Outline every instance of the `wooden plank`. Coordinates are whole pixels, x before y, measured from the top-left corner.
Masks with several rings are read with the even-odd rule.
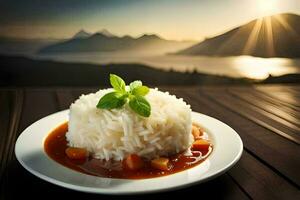
[[[67,89],[59,89],[57,90],[56,91],[56,96],[59,109],[60,110],[69,109],[70,105],[74,102],[75,99],[74,96],[73,96],[71,91]]]
[[[300,115],[299,111],[300,111],[297,107],[291,105],[286,103],[283,103],[279,100],[275,98],[273,98],[267,94],[254,88],[255,87],[231,87],[231,91],[233,91],[240,92],[240,93],[252,95],[253,97],[268,103],[274,105],[284,111],[291,114],[291,115],[299,117]]]
[[[295,91],[300,93],[300,88],[299,84],[294,84],[296,85],[285,85],[285,87],[287,87]],[[282,85],[281,84],[281,86],[282,86]]]
[[[29,90],[25,90],[25,94],[24,107],[21,118],[19,129],[19,134],[27,127],[31,124],[40,119],[48,115],[58,111],[57,106],[56,98],[55,97],[55,93],[51,91],[47,91],[39,89],[36,89],[32,90],[28,89]]]
[[[0,91],[0,103],[1,107],[0,118],[1,123],[0,124],[0,138],[1,136],[0,145],[0,181],[6,165],[4,160],[6,160],[5,152],[6,146],[6,142],[8,139],[9,126],[10,118],[12,110],[11,96],[12,92],[6,91]]]
[[[14,150],[13,146],[17,137],[17,129],[20,118],[21,110],[22,112],[23,98],[23,92],[20,90],[12,90],[8,91],[0,91],[0,103],[1,107],[0,118],[1,123],[0,124],[0,130],[1,130],[0,134],[1,138],[0,143],[0,179],[1,181],[5,170],[13,154]]]
[[[281,107],[282,108],[286,110],[288,110],[294,114],[298,114],[299,115],[300,108],[297,107],[288,103],[284,102],[283,102],[275,97],[271,96],[268,94],[258,89],[253,87],[252,89],[251,87],[251,94],[260,98],[262,98],[267,101],[271,103]],[[244,92],[248,92],[246,91],[250,89],[244,88],[243,88]]]
[[[300,199],[300,192],[299,188],[290,185],[290,183],[270,169],[270,168],[264,165],[258,160],[246,151],[244,151],[242,156],[240,160],[229,172],[229,173],[246,191],[253,199]]]
[[[289,90],[288,87],[280,86],[276,86],[256,86],[256,89],[261,91],[274,98],[276,98],[285,103],[289,104],[298,108],[299,110],[300,106],[299,104],[300,100],[300,92],[296,92],[295,90]]]
[[[24,129],[37,120],[48,115],[57,111],[57,104],[54,92],[42,90],[25,90],[23,103],[23,107],[19,123],[15,123],[18,128],[16,136],[20,134]],[[17,175],[18,171],[13,170],[17,165],[18,170],[23,169],[21,170],[25,171],[20,165],[17,161],[14,154],[13,155],[14,149],[14,145],[17,137],[14,137],[10,146],[9,145],[9,149],[12,153],[12,157],[7,161],[7,167],[4,174],[1,186],[1,190],[0,193],[5,196],[8,190],[11,190],[11,192],[20,191],[21,188],[17,188],[11,185],[9,189],[7,184],[10,180],[15,183],[18,182],[22,182],[23,188],[27,188],[29,192],[36,187],[28,188],[26,187],[31,180],[26,179],[22,180]],[[30,173],[26,171],[26,174],[28,174],[33,177]],[[17,182],[15,177],[18,177]],[[35,182],[30,183],[35,185]]]
[[[258,108],[276,116],[285,120],[291,123],[292,123],[299,128],[300,126],[300,113],[294,112],[290,110],[287,110],[281,107],[280,107],[273,103],[263,100],[265,99],[258,98],[252,94],[252,91],[245,92],[241,92],[244,90],[236,90],[235,88],[231,88],[227,91],[236,97],[241,99],[254,106],[258,107]]]
[[[99,88],[77,88],[75,89],[74,89],[71,91],[74,98],[74,99],[78,99],[82,94],[87,94],[95,92],[99,90]]]
[[[1,90],[0,95],[0,103],[1,107],[0,118],[0,134],[1,138],[0,143],[0,199],[4,199],[3,196],[3,188],[5,183],[4,178],[6,175],[6,173],[13,155],[14,149],[14,145],[17,135],[17,129],[20,118],[21,110],[22,112],[23,98],[23,92],[20,90]]]
[[[298,93],[298,97],[300,97],[300,88],[298,84],[293,85],[289,84],[257,84],[256,86],[265,90],[274,91],[279,91],[296,92]]]
[[[272,84],[270,85],[266,84],[268,85],[263,85],[261,86],[267,87],[267,88],[271,86],[272,87],[280,88],[281,91],[283,87],[286,90],[284,91],[289,91],[295,93],[293,92],[297,93],[297,97],[300,98],[300,89],[299,85],[296,84],[294,85],[277,84]]]
[[[226,123],[237,131],[242,138],[245,148],[262,160],[267,165],[280,174],[293,184],[298,186],[300,183],[300,176],[299,172],[300,164],[300,154],[300,150],[299,145],[295,144],[295,143],[285,139],[269,130],[256,124],[256,123],[245,118],[233,111],[226,108],[215,99],[209,97],[204,94],[205,89],[201,89],[200,91],[188,92],[183,90],[181,91],[177,91],[177,95],[184,98],[187,102],[191,104],[193,110],[212,116]]]
[[[298,127],[280,118],[270,114],[256,107],[246,103],[245,102],[233,97],[225,90],[217,89],[212,90],[208,90],[202,91],[211,98],[217,101],[221,104],[245,117],[266,128],[300,145],[300,135],[298,134],[300,130]]]

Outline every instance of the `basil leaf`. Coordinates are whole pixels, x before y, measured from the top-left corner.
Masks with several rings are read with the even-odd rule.
[[[139,86],[135,88],[132,90],[132,93],[133,95],[144,96],[149,92],[149,88],[145,86]]]
[[[149,103],[143,96],[144,96],[149,93],[150,89],[146,86],[143,86],[141,81],[140,80],[134,81],[129,85],[129,91],[126,91],[126,85],[124,80],[120,77],[114,74],[110,74],[110,82],[112,86],[114,89],[114,91],[106,94],[100,99],[96,107],[100,109],[109,109],[120,108],[129,101],[129,107],[135,112],[140,115],[144,117],[149,117],[151,113],[151,107]]]
[[[112,92],[105,94],[99,101],[96,108],[104,109],[108,109],[119,108],[123,106],[126,103],[127,99],[126,95],[121,94],[123,93],[117,92]]]
[[[134,91],[132,90],[137,87],[142,86],[142,82],[140,80],[136,80],[136,81],[131,82],[129,86],[130,87],[130,91]]]
[[[138,114],[144,117],[149,117],[151,112],[151,107],[149,103],[144,97],[140,96],[134,96],[129,102],[129,104],[130,108]]]
[[[114,74],[110,74],[110,83],[115,90],[119,92],[126,92],[125,89],[125,85],[126,85],[123,79],[120,77]]]

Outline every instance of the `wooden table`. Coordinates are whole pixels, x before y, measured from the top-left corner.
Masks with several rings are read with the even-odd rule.
[[[244,145],[243,155],[238,163],[225,174],[205,183],[196,185],[185,189],[157,194],[153,194],[142,196],[126,196],[127,199],[155,199],[159,198],[166,199],[176,195],[183,195],[189,197],[197,194],[200,200],[206,197],[221,199],[300,199],[300,119],[300,86],[292,85],[287,86],[273,85],[258,85],[250,87],[159,87],[163,90],[168,90],[179,97],[183,97],[191,105],[193,110],[212,116],[226,123],[236,130],[242,138]],[[14,144],[19,134],[28,126],[35,121],[47,115],[67,108],[80,94],[96,91],[96,88],[34,88],[20,89],[0,88],[0,160],[1,166],[0,170],[1,190],[0,198],[14,199],[20,194],[25,198],[40,194],[44,197],[56,198],[61,195],[68,195],[77,199],[106,199],[119,198],[119,196],[113,196],[95,195],[78,192],[56,186],[39,179],[25,170],[16,160],[14,153]]]

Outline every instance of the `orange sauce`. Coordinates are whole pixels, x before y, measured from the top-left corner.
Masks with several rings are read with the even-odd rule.
[[[136,171],[129,170],[122,167],[122,161],[106,161],[93,158],[91,156],[84,159],[71,159],[67,156],[65,152],[68,147],[67,142],[65,135],[68,129],[68,123],[66,122],[58,127],[49,134],[45,141],[44,146],[45,151],[49,157],[66,167],[87,174],[102,177],[112,178],[133,179],[141,179],[157,177],[164,176],[182,171],[193,167],[199,164],[205,160],[212,149],[210,146],[210,150],[196,151],[191,151],[191,155],[187,155],[184,153],[180,153],[169,157],[171,166],[172,166],[168,171],[164,171],[153,168],[150,161],[145,161],[145,164],[143,168]]]

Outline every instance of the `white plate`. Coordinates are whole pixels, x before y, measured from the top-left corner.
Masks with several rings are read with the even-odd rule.
[[[146,193],[163,191],[185,187],[197,183],[203,182],[222,174],[234,165],[240,159],[243,149],[243,144],[238,134],[231,128],[225,124],[211,117],[199,113],[193,112],[192,117],[193,121],[201,124],[208,133],[212,141],[214,149],[210,156],[204,162],[199,165],[187,170],[167,176],[155,178],[135,180],[125,179],[103,178],[84,174],[65,167],[51,159],[45,152],[43,147],[45,139],[50,132],[59,125],[68,120],[68,109],[48,116],[37,121],[22,132],[17,141],[15,147],[16,157],[23,167],[33,174],[40,178],[57,185],[67,188],[75,190],[93,193],[112,194],[127,194]]]

